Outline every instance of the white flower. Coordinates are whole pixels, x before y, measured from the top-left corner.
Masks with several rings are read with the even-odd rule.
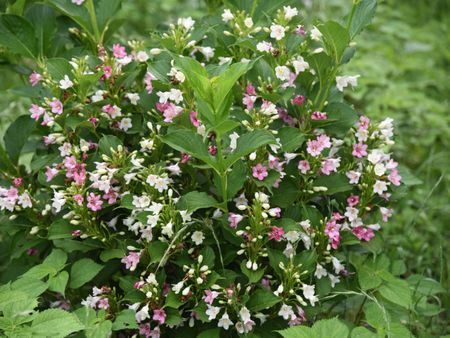
[[[244,21],[244,25],[248,28],[252,28],[254,24],[252,19],[251,17],[247,17]]]
[[[331,287],[334,288],[336,284],[340,282],[340,278],[337,276],[330,274],[329,273],[329,278],[331,283]]]
[[[284,251],[283,252],[284,255],[289,258],[293,255],[295,254],[295,250],[293,246],[289,241],[286,245],[286,247]]]
[[[222,15],[222,19],[224,22],[228,22],[232,20],[234,17],[234,15],[232,13],[229,9],[225,9]]]
[[[120,129],[125,131],[125,132],[132,128],[132,122],[131,118],[124,118],[120,121],[119,126]]]
[[[196,231],[192,234],[191,238],[193,242],[197,245],[201,245],[202,244],[205,237],[202,231]]]
[[[69,79],[68,75],[65,75],[63,80],[61,80],[59,81],[60,87],[61,89],[66,90],[69,88],[71,88],[73,86],[73,82]]]
[[[316,270],[314,274],[314,276],[318,279],[322,279],[320,278],[324,277],[328,274],[327,271],[322,265],[318,264],[316,266]]]
[[[384,154],[381,150],[377,149],[373,149],[368,156],[368,161],[375,165],[376,164],[380,162],[383,159],[384,155]]]
[[[311,247],[311,240],[310,236],[307,235],[303,233],[300,234],[301,238],[301,239],[306,249],[309,250]]]
[[[285,29],[283,26],[275,24],[272,24],[271,28],[270,26],[271,34],[270,32],[270,37],[276,39],[276,40],[280,40],[284,38],[285,34]]]
[[[192,29],[195,23],[195,21],[190,17],[186,18],[179,18],[177,23],[182,26],[187,30],[188,30]]]
[[[155,189],[159,190],[157,191],[161,193],[163,192],[163,191],[168,189],[168,185],[170,182],[169,178],[165,177],[158,177],[155,183]]]
[[[285,236],[286,240],[292,243],[297,242],[300,238],[299,232],[295,231],[296,230],[292,230],[285,233],[284,238]]]
[[[338,274],[342,271],[346,270],[345,269],[345,268],[341,263],[336,257],[332,256],[331,258],[335,273]]]
[[[244,193],[242,193],[242,194],[233,200],[236,204],[236,208],[238,208],[240,210],[245,210],[248,205],[248,200],[246,198]]]
[[[314,306],[318,299],[315,295],[315,287],[314,285],[310,285],[304,284],[303,287],[303,294],[305,298],[309,300],[312,306]]]
[[[275,296],[276,294],[277,298],[282,292],[283,294],[284,288],[282,284],[280,284],[278,288],[273,292]]]
[[[172,237],[174,233],[173,230],[173,225],[171,221],[164,226],[163,225],[161,233],[164,235],[165,235],[170,238],[171,237]]]
[[[208,304],[207,305],[207,310],[205,312],[208,317],[209,320],[215,320],[220,311],[220,308],[218,307],[212,306]]]
[[[31,208],[32,206],[32,202],[30,197],[28,193],[26,192],[23,193],[23,194],[19,196],[18,200],[18,204],[20,205],[24,208]]]
[[[322,33],[317,29],[318,28],[314,26],[310,33],[311,39],[318,41],[321,39],[322,35]]]
[[[192,220],[191,217],[192,213],[190,213],[186,210],[183,210],[179,211],[179,213],[181,215],[183,222],[183,223],[190,222]]]
[[[292,306],[284,304],[283,304],[280,309],[278,313],[279,316],[283,317],[283,319],[287,320],[291,318],[293,316],[295,316],[294,312],[292,308]]]
[[[140,62],[146,62],[148,60],[149,56],[145,51],[139,51],[136,55],[136,60]]]
[[[285,19],[289,21],[290,20],[295,16],[298,15],[298,11],[296,7],[292,8],[289,6],[285,6],[283,7]]]
[[[149,151],[153,150],[154,146],[154,141],[150,139],[142,139],[144,140],[140,141],[141,150],[144,151]]]
[[[56,213],[60,212],[62,207],[65,205],[66,201],[65,197],[63,193],[57,192],[55,190],[54,195],[53,199],[52,197],[53,204],[52,202],[52,207],[54,208]]]
[[[374,171],[377,176],[381,176],[385,174],[386,170],[386,168],[384,164],[382,163],[377,163],[374,167]]]
[[[170,72],[167,75],[175,78],[178,82],[183,83],[185,81],[185,77],[184,73],[183,73],[175,68],[171,68]]]
[[[185,282],[181,281],[180,282],[176,284],[172,287],[172,292],[173,290],[175,294],[179,294],[184,285],[184,283]]]
[[[150,318],[149,311],[149,307],[147,303],[140,311],[136,312],[135,317],[136,321],[139,323],[145,320],[146,319]]]
[[[336,79],[336,86],[339,91],[343,92],[344,88],[345,88],[349,85],[351,85],[353,89],[356,85],[357,87],[357,80],[359,77],[359,75],[354,75],[356,76],[337,76]]]
[[[72,4],[73,3],[80,6],[81,5],[83,4],[85,0],[72,0]]]
[[[356,208],[352,207],[348,207],[347,206],[346,211],[344,214],[349,220],[351,222],[357,219],[358,217],[359,210]]]
[[[249,310],[244,306],[239,312],[239,315],[243,322],[245,323],[251,320],[251,315]]]
[[[214,56],[214,53],[215,49],[211,47],[199,47],[200,52],[205,56],[207,62],[208,61]]]
[[[229,327],[233,325],[233,323],[229,318],[229,316],[226,311],[219,320],[217,325],[220,327],[224,328],[224,330],[228,330],[229,328]]]
[[[102,90],[97,90],[93,96],[91,96],[91,99],[93,103],[98,102],[103,100],[104,99],[103,96],[106,92]]]
[[[131,104],[133,105],[137,105],[139,100],[140,100],[140,96],[136,93],[128,93],[127,92],[126,97],[129,99]]]
[[[298,74],[301,72],[303,72],[308,69],[309,69],[309,63],[305,61],[303,57],[300,56],[296,59],[291,62],[295,69],[295,73]]]
[[[388,186],[387,182],[383,181],[377,180],[374,185],[373,188],[374,193],[378,193],[376,194],[381,195],[386,191],[387,191],[387,186]]]
[[[97,303],[100,298],[101,297],[93,296],[89,295],[86,299],[81,302],[81,306],[82,305],[86,307],[95,308],[95,307]]]
[[[352,184],[358,184],[361,175],[362,174],[356,171],[350,171],[346,173],[346,175],[349,179],[349,183]]]
[[[60,156],[63,157],[70,156],[72,148],[71,144],[68,142],[64,142],[58,149],[60,152]]]
[[[231,151],[234,151],[236,149],[237,145],[237,141],[240,135],[235,132],[233,132],[233,133],[229,135],[230,141],[230,147]]]
[[[256,47],[259,52],[271,52],[272,48],[272,44],[270,42],[262,41],[263,42],[259,42]]]
[[[291,71],[290,71],[288,67],[284,66],[277,66],[275,69],[275,73],[277,78],[283,81],[287,81],[289,80]]]
[[[141,209],[145,208],[149,206],[151,201],[149,197],[145,195],[141,195],[143,196],[133,196],[133,200],[132,203],[136,208]]]

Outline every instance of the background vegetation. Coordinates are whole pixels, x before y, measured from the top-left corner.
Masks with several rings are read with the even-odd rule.
[[[448,109],[450,94],[450,19],[450,0],[419,0],[409,1],[388,0],[380,2],[374,22],[358,39],[358,53],[346,70],[348,75],[361,74],[359,86],[351,93],[349,99],[354,103],[358,110],[378,119],[388,115],[395,119],[397,132],[396,159],[411,170],[416,186],[398,196],[399,200],[395,216],[385,229],[386,249],[391,257],[404,259],[406,263],[404,277],[421,274],[438,280],[445,289],[450,290],[448,241],[450,237],[450,170],[450,116]],[[118,35],[132,40],[150,34],[153,29],[162,28],[179,16],[199,17],[208,12],[214,12],[221,4],[221,0],[167,0],[161,1],[127,0],[121,12],[124,23]],[[21,69],[11,65],[15,61],[5,52],[0,50],[0,136],[2,136],[7,125],[19,115],[27,113],[29,101],[16,88],[24,83],[26,78],[20,76]],[[302,7],[306,25],[318,18],[331,18],[345,12],[351,5],[351,0],[304,0]],[[449,311],[442,313],[425,320],[421,318],[412,319],[411,324],[425,338],[449,333]],[[450,295],[438,299],[444,309],[450,309]],[[6,10],[7,2],[0,2],[0,11]]]

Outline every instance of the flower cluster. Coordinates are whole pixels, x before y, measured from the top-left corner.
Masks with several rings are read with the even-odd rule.
[[[309,319],[309,315],[343,279],[352,278],[351,267],[341,249],[352,250],[374,239],[393,213],[388,204],[394,187],[402,184],[398,168],[389,150],[393,143],[393,120],[387,119],[378,123],[358,114],[335,93],[357,85],[358,76],[337,76],[342,57],[336,49],[329,50],[330,29],[323,24],[308,29],[301,24],[298,9],[286,6],[276,12],[272,21],[257,20],[243,10],[224,9],[221,23],[205,31],[191,18],[181,18],[160,37],[159,44],[151,49],[136,41],[99,48],[97,56],[78,57],[63,65],[64,75],[44,65],[29,75],[30,84],[46,93],[34,101],[30,108],[31,117],[39,125],[42,141],[32,165],[33,174],[26,177],[6,177],[11,183],[0,188],[0,209],[13,215],[28,215],[35,222],[27,235],[41,239],[57,232],[58,247],[83,254],[96,249],[111,276],[109,285],[97,288],[94,284],[91,295],[83,295],[81,305],[106,312],[114,319],[123,311],[133,311],[137,332],[144,337],[161,337],[183,327],[206,328],[215,327],[243,334],[255,332],[267,321],[277,321],[281,327],[300,325]],[[82,7],[83,1],[73,1]]]

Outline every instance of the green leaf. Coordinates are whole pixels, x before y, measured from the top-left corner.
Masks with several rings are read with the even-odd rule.
[[[299,190],[297,181],[289,177],[283,179],[278,188],[273,190],[273,195],[271,199],[271,203],[282,208],[286,208],[290,206],[297,200],[300,195],[300,191]]]
[[[17,164],[22,150],[30,135],[34,129],[35,125],[35,121],[27,115],[22,115],[17,118],[9,127],[6,132],[4,136],[4,140],[5,148],[8,154],[10,159],[13,163]]]
[[[7,289],[0,292],[0,311],[3,312],[3,316],[8,317],[12,317],[20,313],[28,312],[32,312],[34,308],[36,308],[38,304],[36,297],[32,297],[24,291],[12,290]]]
[[[11,290],[15,290],[24,292],[30,296],[31,297],[37,297],[39,296],[46,291],[49,286],[47,283],[35,278],[25,276],[18,279],[11,284]]]
[[[314,186],[319,187],[326,187],[328,191],[321,192],[321,194],[330,195],[336,194],[336,193],[348,191],[352,189],[352,186],[348,182],[348,178],[343,174],[337,173],[332,175],[324,176],[320,177],[314,181]]]
[[[315,333],[310,327],[302,326],[294,326],[283,330],[277,331],[282,337],[287,338],[318,338]]]
[[[378,338],[379,336],[375,333],[371,331],[364,327],[357,327],[352,330],[350,338]]]
[[[354,126],[358,119],[357,113],[348,105],[344,103],[334,102],[327,105],[324,111],[327,112],[328,117],[325,123],[321,125],[327,134],[335,136],[342,138],[346,135],[350,128]]]
[[[96,6],[96,10],[97,20],[99,31],[104,31],[108,24],[121,7],[122,0],[100,0]]]
[[[217,206],[219,203],[215,199],[204,192],[193,191],[186,194],[181,197],[177,204],[177,208],[180,210],[186,210],[189,212],[193,212],[199,209],[209,208]]]
[[[327,23],[319,25],[317,27],[323,35],[323,38],[327,52],[335,61],[336,65],[340,64],[345,50],[348,46],[350,41],[350,37],[347,29],[342,26],[336,22],[332,21],[328,21]]]
[[[99,144],[99,150],[101,154],[105,154],[109,156],[113,155],[112,154],[112,150],[117,150],[119,146],[123,146],[123,144],[121,140],[115,136],[113,135],[105,135],[100,139]]]
[[[381,296],[387,300],[391,302],[401,306],[407,309],[411,307],[412,301],[412,294],[407,281],[387,275],[382,277],[386,282],[381,286],[380,286],[378,290]]]
[[[164,254],[168,247],[168,243],[166,243],[159,241],[154,241],[148,244],[148,252],[150,256],[151,261],[149,262],[154,263],[158,262],[163,258]]]
[[[138,327],[135,317],[135,311],[134,311],[130,309],[125,309],[120,312],[117,316],[112,326],[112,330],[116,331],[126,329],[137,329]]]
[[[407,281],[412,288],[417,291],[424,295],[433,295],[446,292],[445,288],[437,281],[427,277],[420,275],[415,274],[408,277]]]
[[[218,172],[220,172],[220,169],[216,160],[209,153],[206,145],[200,135],[189,130],[182,129],[171,132],[166,135],[161,137],[161,140],[168,145],[178,151],[187,153],[196,158],[199,159],[207,164]]]
[[[26,57],[35,58],[37,55],[37,41],[35,35],[34,29],[30,22],[24,18],[13,14],[2,14],[0,17],[0,44],[9,49],[11,53],[16,53]]]
[[[53,337],[65,337],[73,333],[84,329],[83,325],[75,315],[60,309],[49,309],[37,314],[32,322],[30,329],[34,335],[38,336]]]
[[[90,19],[89,14],[85,6],[79,6],[75,4],[70,1],[62,0],[46,0],[49,4],[60,12],[72,19],[74,21],[92,38],[92,34],[93,30],[90,23]]]
[[[197,338],[220,338],[220,328],[212,328],[214,329],[209,329],[204,331],[198,335],[197,334]]]
[[[74,263],[71,269],[71,275],[70,286],[73,290],[80,287],[91,280],[102,270],[103,266],[95,262],[91,259],[87,258],[84,258]]]
[[[37,36],[39,54],[42,56],[46,56],[48,51],[51,47],[51,43],[55,33],[56,33],[56,18],[53,9],[47,6],[40,4],[34,4],[28,8],[25,15],[30,21],[34,27],[36,38]]]
[[[45,259],[42,264],[42,265],[50,267],[56,270],[57,271],[61,271],[64,267],[67,260],[67,254],[63,251],[59,249],[53,249],[52,253],[48,256]]]
[[[268,144],[276,142],[274,136],[268,131],[259,129],[247,133],[239,137],[237,141],[237,146],[235,150],[226,157],[225,162],[225,168],[229,168],[237,161],[242,157],[246,156],[254,151],[259,148]]]
[[[302,146],[303,143],[305,139],[304,135],[299,129],[290,127],[284,127],[278,130],[278,138],[279,136],[282,146],[282,150],[286,152],[293,152]]]
[[[375,14],[377,5],[377,0],[361,0],[356,6],[353,16],[351,21],[349,30],[351,38],[352,39],[362,31],[366,26],[370,24]]]
[[[349,336],[349,328],[341,321],[336,318],[331,319],[321,320],[314,323],[312,328],[318,338],[344,338]]]
[[[67,285],[69,279],[69,275],[67,271],[62,271],[55,276],[49,278],[49,290],[60,293],[64,296],[65,296],[65,289]]]
[[[241,268],[241,270],[248,279],[250,284],[253,284],[258,282],[263,277],[265,270],[265,268],[261,269],[261,268],[255,271],[253,270],[247,269],[246,265],[245,267],[245,262],[243,261],[240,266]]]
[[[72,234],[71,233],[74,229],[74,227],[70,224],[68,220],[62,219],[58,219],[51,224],[48,231],[48,239],[51,240],[57,239],[72,238]]]
[[[206,69],[197,61],[190,57],[175,57],[175,63],[181,70],[185,75],[188,82],[196,94],[198,96],[203,100],[212,106],[213,106],[213,99],[211,85]]]
[[[231,172],[228,174],[227,181],[227,195],[229,200],[233,199],[234,197],[243,186],[247,178],[247,167],[243,161],[238,161],[232,168]]]
[[[251,296],[249,300],[246,304],[247,308],[252,312],[258,312],[272,307],[280,302],[282,299],[274,295],[272,291],[265,289],[257,289]]]
[[[62,80],[65,76],[66,74],[70,79],[72,76],[72,67],[68,61],[69,60],[67,60],[63,58],[52,58],[47,60],[46,65],[47,66],[47,70],[51,77],[56,81]]]
[[[113,248],[111,249],[103,250],[100,254],[100,259],[104,262],[106,262],[112,259],[123,258],[121,257],[125,256],[125,252],[123,249],[117,248]]]

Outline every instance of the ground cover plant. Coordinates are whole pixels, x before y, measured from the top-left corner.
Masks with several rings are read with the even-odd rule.
[[[385,254],[382,228],[388,226],[395,202],[406,185],[417,181],[392,158],[393,119],[369,119],[345,100],[343,94],[358,84],[359,75],[341,72],[355,52],[354,39],[372,19],[376,5],[374,1],[355,2],[345,19],[304,25],[296,7],[268,2],[228,3],[220,14],[201,21],[181,17],[161,35],[153,35],[151,40],[119,43],[113,38],[120,1],[78,1],[54,0],[24,8],[24,16],[2,14],[0,43],[22,58],[30,85],[21,91],[32,99],[28,115],[21,116],[7,129],[1,154],[2,184],[0,206],[3,212],[2,233],[10,245],[8,252],[12,263],[4,268],[7,283],[0,288],[1,329],[6,336],[78,336],[97,337],[139,334],[145,337],[225,337],[229,336],[268,337],[330,337],[404,337],[412,335],[408,324],[411,316],[428,316],[442,312],[438,296],[445,290],[436,282],[416,274],[407,279],[399,278],[406,270],[404,263]],[[26,164],[21,156],[25,146],[33,148],[33,155]]]

